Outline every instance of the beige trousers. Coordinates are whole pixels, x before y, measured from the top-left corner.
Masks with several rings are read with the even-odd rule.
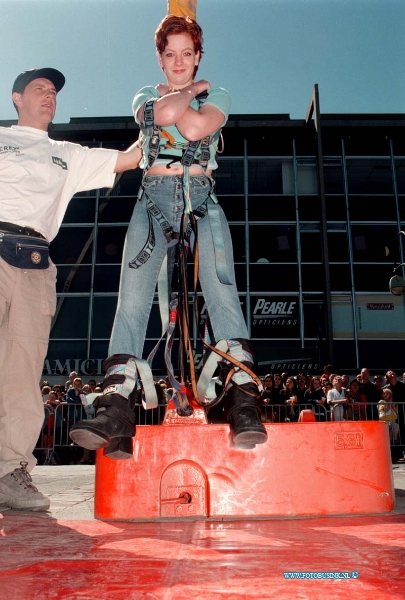
[[[38,439],[44,419],[43,402],[39,384],[47,351],[51,321],[56,305],[56,268],[52,262],[47,270],[23,270],[11,266],[0,257],[0,478],[20,466],[20,461],[26,461],[30,472],[35,465],[36,460],[32,453]]]

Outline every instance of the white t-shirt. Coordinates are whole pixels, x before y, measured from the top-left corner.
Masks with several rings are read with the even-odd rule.
[[[69,142],[50,140],[47,132],[30,127],[13,126],[9,128],[0,127],[0,220],[35,229],[50,241],[56,236],[63,219],[67,206],[73,195],[78,192],[105,187],[112,187],[115,177],[114,169],[119,151],[97,148],[93,149]]]
[[[327,396],[327,402],[330,403],[339,400],[344,400],[345,398],[345,391],[342,387],[341,393],[339,393],[337,389],[333,388],[333,389],[328,391]]]

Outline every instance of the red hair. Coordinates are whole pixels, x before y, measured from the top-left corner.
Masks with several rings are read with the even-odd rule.
[[[160,23],[155,33],[155,41],[157,52],[161,55],[167,47],[169,35],[188,34],[191,38],[193,43],[194,51],[200,53],[200,60],[203,53],[203,33],[201,28],[197,23],[189,17],[180,17],[172,15],[167,15]],[[198,66],[196,66],[194,74],[197,72]]]

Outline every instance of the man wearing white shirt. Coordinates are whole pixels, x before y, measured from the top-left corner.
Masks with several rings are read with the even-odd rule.
[[[137,167],[142,154],[136,143],[124,152],[113,150],[83,147],[78,144],[50,139],[47,130],[55,115],[57,95],[66,82],[63,74],[52,68],[26,70],[15,79],[11,97],[18,114],[18,125],[7,128],[0,127],[0,408],[0,503],[16,509],[29,510],[48,510],[50,501],[36,489],[29,474],[37,462],[32,453],[39,435],[44,418],[42,397],[38,385],[47,351],[51,320],[56,308],[56,269],[49,257],[49,244],[58,232],[70,199],[78,192],[104,187],[112,187],[116,173]]]
[[[327,403],[331,405],[333,414],[333,421],[344,421],[344,410],[343,405],[348,403],[345,394],[345,390],[341,388],[343,384],[341,376],[336,375],[333,380],[333,389],[328,391],[327,396]]]

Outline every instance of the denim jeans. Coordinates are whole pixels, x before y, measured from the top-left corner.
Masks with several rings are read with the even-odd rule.
[[[136,205],[129,226],[124,248],[118,303],[109,348],[109,355],[125,353],[141,358],[145,339],[148,321],[160,268],[167,250],[167,241],[159,224],[152,218],[155,240],[155,246],[149,259],[138,270],[128,266],[144,247],[149,232],[149,222],[145,194],[157,206],[167,219],[175,232],[179,232],[184,206],[182,176],[149,176],[144,179],[144,196]],[[216,273],[214,247],[208,214],[198,220],[197,224],[200,260],[199,277],[202,291],[207,307],[216,341],[223,339],[248,338],[248,333],[241,309],[235,282],[232,243],[228,225],[222,209],[220,209],[221,228],[225,246],[226,264],[231,285],[221,284]],[[212,180],[205,176],[190,176],[190,197],[193,210],[207,202],[213,202],[208,198],[212,187]]]

